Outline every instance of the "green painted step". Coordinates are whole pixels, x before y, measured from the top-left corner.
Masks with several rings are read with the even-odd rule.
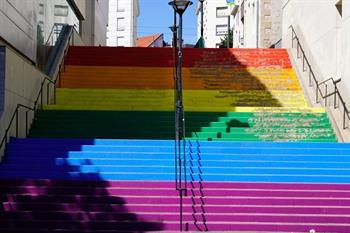
[[[227,133],[229,132],[196,132],[191,135],[191,137],[210,138],[223,138],[244,137],[265,138],[272,138],[276,137],[281,138],[305,138],[326,139],[330,139],[335,137],[334,133],[325,133],[323,134],[314,133],[307,134],[309,133],[287,132],[275,132],[277,133],[271,132],[251,133],[245,132],[237,133],[233,132]]]
[[[221,137],[220,138],[216,137],[204,137],[202,134],[201,136],[185,137],[189,140],[198,140],[221,141],[288,141],[311,142],[338,142],[333,136],[328,137],[316,138],[303,135],[296,135],[293,137],[286,137],[283,135],[271,135],[267,136],[265,135],[261,136],[247,135],[236,135]],[[57,133],[53,136],[51,132],[43,133],[42,132],[38,134],[34,132],[30,137],[37,138],[95,138],[112,139],[119,138],[114,135],[110,134],[110,135],[104,133],[102,134],[93,134],[91,135],[87,134],[82,137],[80,133],[72,134],[73,133],[65,134],[61,133]],[[159,139],[159,138],[163,139],[167,139],[171,140],[175,138],[173,132],[168,134],[158,135],[153,136],[148,134],[140,135],[130,135],[126,134],[122,136],[125,139]]]
[[[221,121],[229,121],[233,119],[239,119],[243,121],[260,122],[270,122],[268,121],[277,122],[320,122],[324,123],[329,122],[326,113],[257,113],[235,112],[226,112],[228,113],[221,112],[217,113],[199,112],[185,112],[186,121],[214,121],[212,120]],[[72,120],[76,119],[83,120],[95,119],[98,118],[119,120],[140,119],[153,119],[156,121],[173,121],[174,117],[174,112],[160,112],[134,111],[130,112],[118,111],[69,111],[63,110],[61,111],[51,110],[41,111],[37,114],[37,118],[53,120],[53,118],[59,121],[63,119],[66,120]]]
[[[319,141],[335,141],[335,136],[325,113],[269,112],[186,112],[186,137],[195,139],[212,140],[270,140],[274,141],[278,140]],[[167,112],[159,111],[155,112],[145,111],[136,112],[132,111],[76,111],[54,110],[46,110],[38,112],[37,118],[30,133],[30,137],[52,137],[75,138],[118,138],[141,139],[174,139],[174,113],[169,111]]]

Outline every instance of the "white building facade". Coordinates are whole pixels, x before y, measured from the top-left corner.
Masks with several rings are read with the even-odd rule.
[[[234,39],[233,47],[254,48],[260,48],[279,47],[280,45],[282,34],[282,4],[281,0],[236,0],[231,7],[231,12],[234,18],[234,22],[233,41]]]
[[[205,0],[203,4],[203,13],[204,11],[203,24],[204,30],[203,37],[205,41],[205,48],[216,48],[220,46],[221,40],[224,36],[228,34],[228,28],[232,28],[232,21],[233,17],[229,15],[229,7],[226,0]],[[196,14],[197,14],[198,23],[197,28],[197,36],[199,40],[201,33],[201,12],[200,3],[198,3],[197,10]]]
[[[109,0],[109,21],[107,31],[107,46],[119,46],[132,47],[136,46],[137,34],[137,18],[139,15],[139,0]]]

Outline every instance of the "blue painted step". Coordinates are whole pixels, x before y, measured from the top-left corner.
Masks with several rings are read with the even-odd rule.
[[[174,155],[174,141],[124,140],[104,140],[100,139],[92,140],[40,139],[14,139],[9,146],[8,152],[7,163],[0,165],[0,177],[7,178],[76,179],[119,180],[174,180],[174,175],[173,159]],[[206,181],[266,182],[290,182],[313,183],[350,183],[350,144],[322,143],[300,143],[232,142],[206,142],[188,141],[187,146],[188,179],[202,179]]]
[[[36,144],[40,144],[40,146],[47,145],[61,145],[59,146],[68,145],[94,145],[125,146],[167,146],[174,147],[174,140],[131,140],[109,139],[64,139],[28,138],[24,139],[16,138],[12,138],[10,143],[14,145],[20,144],[31,145]],[[226,147],[253,147],[266,148],[264,147],[273,148],[323,148],[350,149],[350,143],[322,142],[315,142],[311,143],[305,142],[254,142],[214,141],[197,141],[191,140],[186,142],[188,146],[199,147],[205,146]]]
[[[274,154],[287,155],[285,154],[298,155],[350,155],[350,149],[344,148],[339,149],[335,148],[309,148],[305,147],[299,148],[281,148],[257,147],[259,146],[251,147],[220,147],[212,143],[212,147],[200,146],[202,147],[187,147],[187,152],[192,153],[211,153],[234,154],[245,154],[254,155],[261,154],[265,155],[270,154],[270,155]],[[33,154],[33,156],[39,155],[45,153],[48,157],[52,152],[71,153],[75,151],[86,152],[115,153],[165,153],[174,154],[174,147],[160,146],[159,147],[153,146],[103,146],[83,145],[80,149],[72,148],[59,148],[59,144],[53,147],[41,146],[19,146],[10,144],[8,148],[8,153],[26,153],[30,150]]]

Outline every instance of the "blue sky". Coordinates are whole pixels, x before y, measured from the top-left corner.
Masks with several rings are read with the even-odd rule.
[[[172,33],[169,28],[173,23],[173,12],[172,8],[168,4],[169,0],[139,0],[140,6],[140,15],[138,18],[138,36],[142,36],[154,34],[159,33],[163,33],[165,37],[165,41],[169,43],[171,42]],[[195,44],[197,36],[197,18],[195,14],[195,9],[197,4],[197,0],[192,1],[194,4],[188,8],[184,14],[184,26],[183,37],[185,43],[190,43]]]

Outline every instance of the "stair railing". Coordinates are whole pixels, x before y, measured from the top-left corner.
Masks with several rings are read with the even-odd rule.
[[[192,207],[192,213],[193,223],[197,231],[208,231],[206,216],[205,201],[205,195],[203,183],[203,177],[202,158],[200,144],[198,140],[194,141],[196,142],[188,141],[190,172],[190,187]],[[196,179],[196,172],[198,177]]]
[[[42,110],[44,104],[50,104],[51,102],[50,87],[53,88],[53,99],[52,103],[56,104],[56,89],[57,83],[60,79],[61,71],[65,69],[65,60],[67,56],[71,39],[73,34],[73,27],[69,26],[71,27],[69,33],[68,38],[68,42],[64,49],[63,57],[58,67],[58,72],[53,80],[46,76],[43,79],[41,83],[39,92],[34,102],[33,106],[30,106],[21,104],[17,104],[16,108],[14,112],[6,129],[5,128],[5,133],[0,143],[0,154],[6,155],[7,149],[7,145],[11,136],[11,129],[15,121],[15,137],[19,138],[19,129],[20,125],[19,121],[21,109],[25,109],[25,137],[27,137],[30,129],[34,121],[36,116],[37,110]],[[33,115],[31,121],[29,121],[29,114],[31,111]],[[46,94],[46,101],[43,100]]]
[[[315,75],[308,59],[307,59],[305,51],[302,46],[293,26],[291,24],[289,28],[292,30],[292,47],[293,49],[296,40],[297,58],[302,60],[302,71],[305,72],[309,71],[309,78],[308,82],[310,87],[315,87],[316,91],[315,95],[315,99],[316,103],[321,103],[320,98],[324,101],[324,105],[327,106],[329,101],[329,98],[333,97],[334,103],[334,109],[340,109],[340,104],[343,110],[342,114],[343,122],[342,121],[343,130],[349,129],[350,113],[345,101],[341,94],[337,85],[342,79],[336,79],[330,78],[321,82],[317,80],[316,75]],[[330,85],[331,85],[332,92],[328,93]],[[339,100],[337,105],[337,99]]]

